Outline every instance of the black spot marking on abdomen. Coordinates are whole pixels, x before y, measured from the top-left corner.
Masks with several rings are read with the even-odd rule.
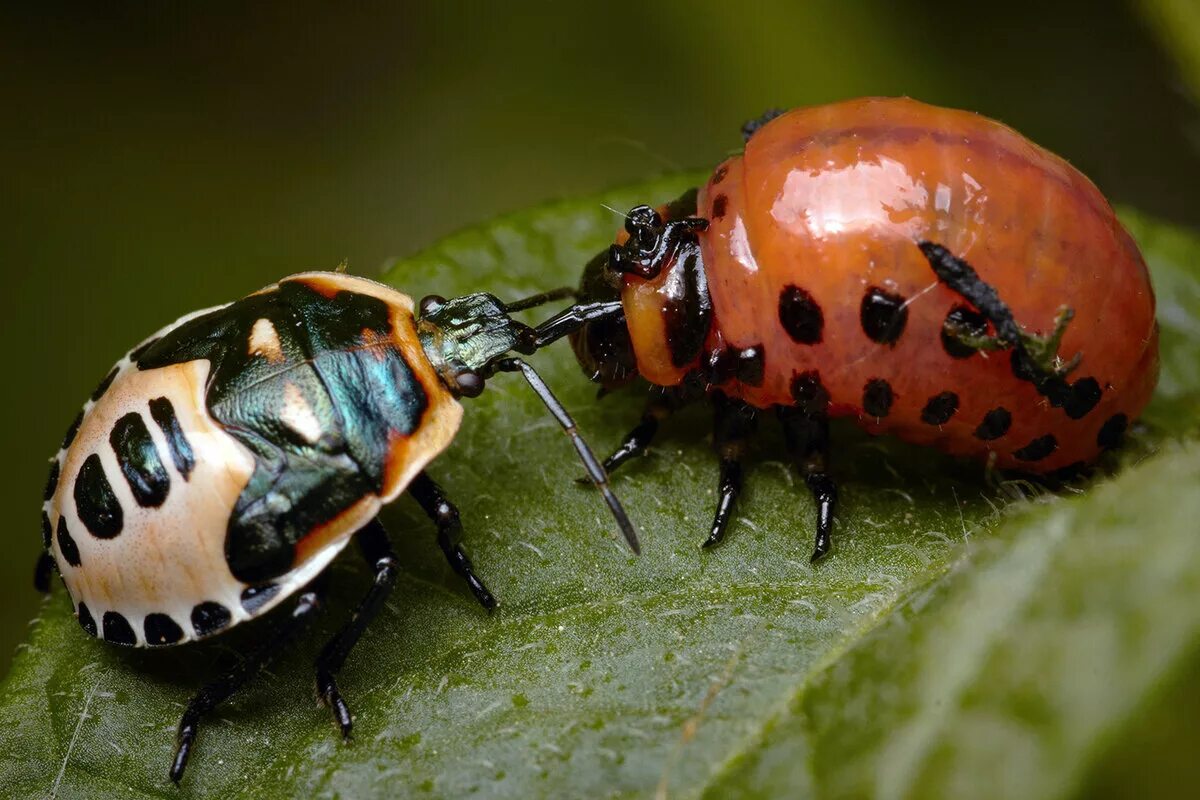
[[[132,646],[136,645],[136,637],[133,630],[128,621],[122,614],[112,611],[104,612],[102,620],[103,638],[108,642],[119,645]]]
[[[94,402],[98,401],[107,391],[117,376],[119,371],[119,367],[114,367],[105,377],[97,387],[91,396],[91,400]]]
[[[42,513],[42,529],[43,549],[48,551],[50,547],[53,530],[48,516],[44,510]]]
[[[894,401],[894,393],[889,383],[883,379],[876,378],[868,381],[864,388],[862,402],[864,412],[868,415],[880,419],[887,417]]]
[[[96,637],[98,633],[96,622],[85,603],[81,601],[78,605],[77,610],[77,618],[80,625],[84,631],[92,637]]]
[[[1013,452],[1014,457],[1023,461],[1034,462],[1044,459],[1057,450],[1058,444],[1056,439],[1051,433],[1034,439],[1025,446]]]
[[[1008,410],[1002,407],[997,407],[987,412],[974,433],[975,437],[983,441],[990,441],[1001,437],[1006,434],[1011,426],[1012,416]]]
[[[860,320],[862,328],[869,339],[880,344],[894,345],[900,337],[906,325],[908,314],[905,298],[898,294],[886,291],[878,287],[870,287],[863,297],[860,308]]]
[[[143,626],[146,643],[151,646],[163,646],[178,643],[183,637],[183,632],[180,626],[168,615],[161,613],[151,613],[146,616]]]
[[[788,285],[782,291],[779,298],[778,316],[783,329],[793,341],[800,344],[816,344],[821,342],[823,337],[823,313],[819,305],[808,291],[794,285]]]
[[[959,405],[959,397],[953,392],[946,391],[934,396],[928,400],[921,413],[921,420],[925,423],[930,425],[939,426],[949,421],[957,412]]]
[[[719,194],[713,199],[711,210],[711,220],[719,220],[725,216],[727,209],[728,200],[727,196],[723,194]]]
[[[1099,383],[1095,377],[1085,377],[1074,382],[1071,386],[1071,392],[1063,406],[1064,410],[1071,419],[1080,419],[1088,414],[1098,403],[1102,395]]]
[[[170,489],[170,480],[144,421],[139,413],[129,413],[120,418],[113,427],[109,440],[121,470],[138,504],[144,507],[160,507],[167,497]]]
[[[79,472],[74,485],[74,498],[78,515],[90,533],[98,538],[110,539],[120,534],[123,527],[123,512],[105,473],[98,454],[91,454],[84,462]]]
[[[175,466],[186,481],[195,465],[194,453],[181,427],[170,400],[164,396],[150,400],[149,406],[152,417],[164,434]]]
[[[1104,449],[1111,449],[1119,447],[1123,443],[1124,435],[1128,426],[1128,417],[1123,413],[1118,413],[1109,418],[1103,425],[1097,435],[1097,445]]]
[[[57,489],[60,473],[60,464],[57,457],[52,463],[44,490],[44,500],[49,501],[54,495]]]
[[[58,523],[56,537],[59,549],[62,555],[69,565],[76,567],[81,567],[81,561],[80,554],[77,545],[69,531],[64,517],[60,517]]]
[[[218,632],[228,626],[232,617],[230,611],[220,603],[210,601],[197,604],[191,612],[191,622],[197,637],[205,637]]]
[[[65,434],[59,449],[66,450],[72,444],[84,419],[84,411],[80,410]]]

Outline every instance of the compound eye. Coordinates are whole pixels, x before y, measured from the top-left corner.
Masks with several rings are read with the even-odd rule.
[[[440,306],[444,305],[446,301],[444,297],[437,295],[428,295],[419,301],[419,309],[421,317],[427,316],[435,312]]]
[[[485,387],[485,381],[478,373],[472,370],[463,370],[455,374],[455,379],[457,391],[460,396],[471,398],[479,396],[483,391]]]

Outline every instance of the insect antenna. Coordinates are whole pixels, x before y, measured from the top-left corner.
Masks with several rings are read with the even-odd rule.
[[[493,365],[496,370],[507,372],[520,372],[531,387],[570,438],[590,478],[601,493],[631,550],[640,556],[640,546],[636,532],[622,505],[609,486],[607,475],[600,462],[579,432],[573,419],[532,366],[519,358],[512,357],[499,360]]]
[[[577,293],[573,287],[561,287],[556,289],[544,292],[510,303],[505,304],[504,310],[509,313],[517,312],[533,308],[551,302],[564,299],[574,299]]]

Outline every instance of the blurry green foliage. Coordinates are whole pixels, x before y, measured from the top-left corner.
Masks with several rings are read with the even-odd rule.
[[[1200,99],[1200,4],[1193,0],[1136,0],[1135,5],[1140,9],[1162,40],[1167,50],[1178,63],[1182,79],[1188,86],[1194,99]]]
[[[431,469],[461,506],[473,559],[503,604],[493,617],[482,612],[437,554],[429,521],[406,499],[385,514],[407,569],[385,612],[354,652],[340,681],[356,715],[355,741],[341,744],[324,709],[312,703],[311,658],[369,579],[349,558],[335,566],[338,593],[320,631],[209,720],[181,791],[165,782],[176,720],[193,687],[256,632],[254,623],[206,645],[150,653],[122,651],[85,638],[60,588],[50,599],[0,691],[0,795],[74,798],[395,796],[600,797],[1076,797],[1144,786],[1159,771],[1194,782],[1196,733],[1189,728],[1200,647],[1200,539],[1195,535],[1200,483],[1200,240],[1132,213],[1125,218],[1146,252],[1159,291],[1164,358],[1162,387],[1113,476],[1074,492],[1025,496],[1021,483],[984,484],[979,473],[931,451],[837,426],[842,500],[833,555],[816,567],[808,564],[813,506],[771,438],[765,436],[731,538],[716,553],[698,551],[713,500],[715,466],[704,441],[687,433],[705,425],[701,407],[673,423],[653,455],[626,468],[615,483],[642,532],[644,557],[627,554],[595,493],[572,484],[578,466],[559,430],[517,378],[501,376],[469,407],[461,435]],[[673,197],[701,177],[694,174],[522,213],[459,234],[389,268],[385,280],[413,293],[470,291],[476,276],[506,299],[572,280],[580,263],[611,240],[614,209]],[[621,392],[599,404],[560,345],[536,360],[596,445],[611,444],[638,413],[641,392]],[[1130,741],[1149,722],[1181,734],[1174,740]]]

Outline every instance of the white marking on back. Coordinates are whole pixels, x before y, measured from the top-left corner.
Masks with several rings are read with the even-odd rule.
[[[259,355],[265,358],[271,363],[280,363],[284,361],[285,357],[277,331],[269,319],[262,318],[256,321],[252,329],[249,341],[249,354],[254,355]]]
[[[322,425],[299,388],[293,382],[285,382],[284,387],[283,405],[280,414],[280,420],[286,425],[311,443],[316,443],[322,435]]]

